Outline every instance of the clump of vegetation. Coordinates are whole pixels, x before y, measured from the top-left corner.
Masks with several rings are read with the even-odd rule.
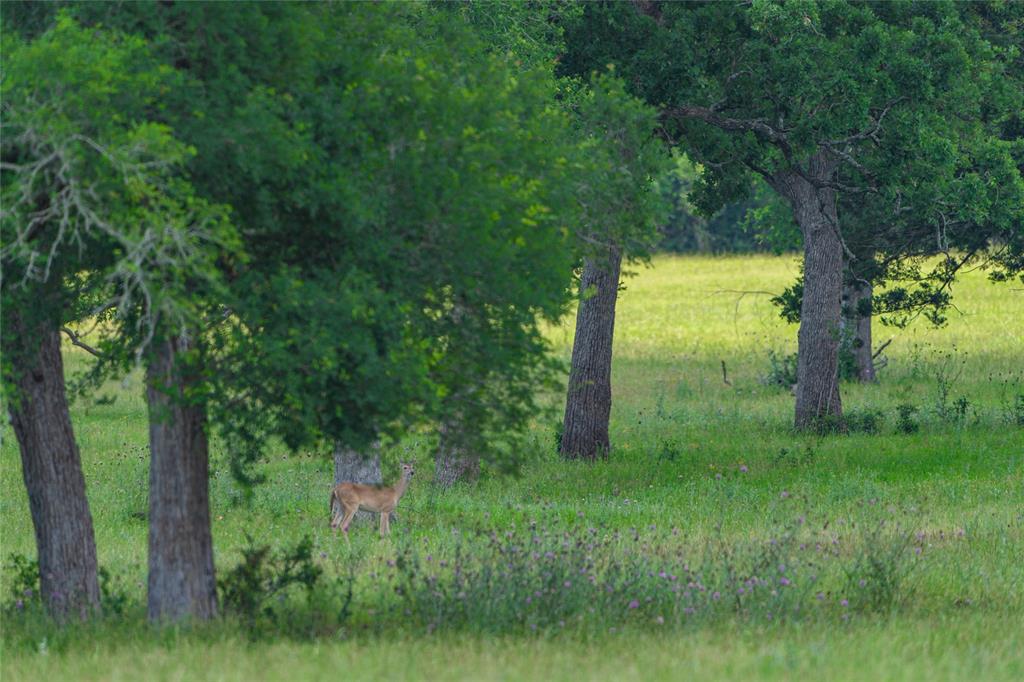
[[[780,448],[778,452],[771,456],[770,461],[771,466],[776,467],[794,467],[809,466],[813,464],[816,458],[816,453],[811,445],[806,445],[802,452],[797,450],[784,447]]]
[[[864,612],[885,613],[898,606],[909,594],[907,579],[916,564],[909,560],[913,537],[910,533],[897,527],[889,534],[885,533],[887,525],[883,522],[878,524],[864,534],[862,546],[851,564],[846,569],[847,582],[844,601],[853,609]],[[921,548],[917,546],[916,551],[921,553]]]
[[[237,616],[251,629],[268,624],[273,625],[277,620],[275,609],[270,603],[272,598],[286,594],[293,587],[300,587],[310,594],[317,586],[324,570],[314,562],[312,553],[313,543],[307,535],[292,548],[285,548],[275,551],[268,545],[256,546],[251,537],[246,535],[247,545],[241,549],[242,561],[233,568],[223,573],[218,581],[221,603],[225,613]]]
[[[845,412],[844,417],[847,430],[851,433],[859,433],[876,434],[880,432],[884,419],[884,413],[877,409],[866,408],[864,409],[852,409]]]
[[[1014,401],[1005,409],[1005,418],[1008,423],[1024,428],[1024,392],[1015,396]]]
[[[403,548],[381,579],[392,585],[398,601],[390,609],[428,631],[465,629],[490,633],[557,631],[569,628],[603,630],[628,626],[679,626],[737,616],[761,621],[796,620],[821,607],[845,612],[852,603],[861,612],[884,612],[905,598],[905,576],[912,570],[907,538],[882,536],[880,530],[846,536],[810,527],[803,515],[781,526],[767,540],[735,541],[720,536],[700,547],[687,546],[676,530],[616,531],[582,524],[536,523],[504,529],[483,529],[467,534],[452,531],[452,552],[441,559],[412,544]],[[842,590],[844,578],[853,586]]]
[[[797,353],[783,354],[770,349],[768,353],[769,370],[761,378],[762,383],[770,386],[777,386],[789,390],[797,383]]]
[[[917,407],[909,403],[902,403],[896,407],[897,413],[896,429],[899,433],[908,434],[916,433],[920,427],[920,423],[914,418],[918,411]]]
[[[659,442],[657,453],[657,459],[662,461],[673,462],[679,459],[684,452],[684,447],[677,439],[663,438]]]
[[[37,604],[41,605],[39,564],[37,560],[30,559],[22,554],[10,554],[6,567],[8,576],[6,580],[9,586],[8,598],[3,607],[4,612],[22,611],[27,607]]]

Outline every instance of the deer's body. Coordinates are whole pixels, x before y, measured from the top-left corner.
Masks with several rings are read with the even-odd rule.
[[[391,487],[383,487],[350,482],[342,482],[333,488],[330,496],[331,528],[336,532],[340,526],[347,538],[349,526],[356,512],[361,509],[380,514],[380,533],[382,537],[390,532],[389,515],[395,508],[407,488],[414,471],[412,464],[402,464],[402,476],[398,483]]]

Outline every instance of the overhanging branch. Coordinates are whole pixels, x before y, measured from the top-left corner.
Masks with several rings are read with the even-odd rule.
[[[98,350],[82,341],[80,337],[74,331],[67,327],[62,327],[61,331],[67,335],[74,346],[81,348],[96,357],[102,359],[106,359],[107,356]]]

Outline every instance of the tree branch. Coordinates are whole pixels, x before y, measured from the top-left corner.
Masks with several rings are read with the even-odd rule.
[[[73,345],[85,350],[94,356],[101,359],[106,359],[107,356],[91,346],[83,342],[77,334],[68,327],[62,327],[61,331],[67,335]]]

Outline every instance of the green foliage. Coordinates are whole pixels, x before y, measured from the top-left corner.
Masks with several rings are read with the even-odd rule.
[[[847,430],[851,433],[856,433],[877,434],[881,432],[881,428],[884,421],[884,411],[877,409],[867,408],[865,409],[849,409],[844,411],[843,417]]]
[[[768,355],[769,369],[761,378],[762,383],[790,390],[797,381],[797,353],[785,354],[769,348]]]
[[[908,585],[908,580],[917,564],[910,560],[913,540],[912,533],[898,527],[888,533],[885,522],[880,522],[865,533],[860,551],[852,565],[846,568],[847,585],[844,591],[849,607],[862,612],[883,613],[890,612],[910,597],[911,590]]]
[[[904,434],[911,434],[915,433],[920,429],[920,425],[915,416],[919,410],[915,405],[908,403],[902,403],[896,406],[897,416],[896,428],[898,432]]]
[[[115,346],[125,352],[117,358],[138,357],[161,324],[182,325],[199,313],[195,295],[202,287],[216,287],[218,276],[215,260],[228,258],[238,244],[225,207],[200,199],[184,175],[184,164],[196,151],[175,137],[162,119],[162,94],[181,85],[181,78],[158,61],[144,40],[113,31],[84,29],[67,13],[59,13],[52,28],[27,43],[5,29],[5,56],[1,94],[3,101],[3,210],[2,215],[5,321],[14,312],[54,328],[93,315],[96,309],[114,310],[124,322],[100,344],[113,358]]]
[[[269,545],[256,546],[251,537],[246,536],[247,546],[241,549],[243,561],[217,578],[221,602],[226,612],[238,616],[252,625],[258,618],[273,618],[273,607],[266,604],[269,600],[295,586],[305,589],[308,593],[315,588],[323,572],[313,561],[312,552],[313,544],[309,537],[305,537],[293,547],[274,552]]]
[[[31,559],[20,553],[10,554],[6,567],[6,578],[9,586],[8,599],[3,605],[3,609],[8,612],[22,611],[27,605],[41,605],[40,580],[39,565],[37,560]]]
[[[762,238],[763,200],[757,195],[749,199],[729,204],[708,217],[702,216],[690,200],[689,196],[699,176],[699,170],[685,155],[676,153],[673,158],[674,163],[658,180],[659,191],[669,206],[668,214],[659,227],[659,250],[673,252],[736,253],[762,250],[766,244]]]
[[[589,87],[578,91],[570,101],[574,125],[582,141],[579,150],[581,162],[575,182],[575,197],[580,207],[580,224],[577,228],[583,254],[602,253],[612,246],[620,249],[628,259],[646,258],[653,248],[657,234],[655,230],[666,207],[654,181],[669,168],[669,159],[662,145],[653,135],[656,124],[655,110],[626,92],[625,84],[613,71],[592,74]]]

